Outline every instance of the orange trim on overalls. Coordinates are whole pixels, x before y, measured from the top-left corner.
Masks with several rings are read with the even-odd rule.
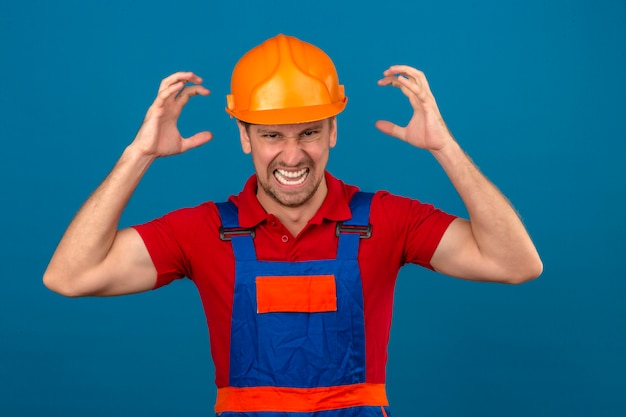
[[[218,389],[215,409],[215,413],[228,412],[314,412],[361,406],[388,406],[388,401],[384,384],[371,384],[366,383],[350,385],[316,388],[257,387],[227,387]]]
[[[260,276],[256,278],[257,313],[280,312],[304,312],[308,313],[337,311],[337,300],[335,279],[334,275],[317,275],[315,276]]]

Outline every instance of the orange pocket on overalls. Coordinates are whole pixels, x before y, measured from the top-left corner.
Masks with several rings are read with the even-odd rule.
[[[335,275],[316,275],[312,276],[265,276],[256,278],[257,313],[285,312],[305,312],[309,313],[337,311],[337,301]]]

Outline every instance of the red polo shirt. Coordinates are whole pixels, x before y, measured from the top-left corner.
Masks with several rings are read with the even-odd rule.
[[[368,383],[384,383],[395,281],[399,268],[406,263],[414,263],[430,268],[430,260],[443,234],[454,217],[418,201],[378,191],[372,201],[370,219],[372,226],[372,237],[360,240],[359,261],[363,285],[366,335],[366,378]],[[234,258],[230,242],[222,241],[219,237],[220,218],[215,203],[207,202],[193,208],[180,209],[143,225],[135,226],[145,243],[157,270],[157,288],[183,277],[189,277],[196,285],[202,300],[209,328],[212,355],[216,371],[216,386],[222,387],[228,386],[230,330],[234,284]],[[274,215],[266,213],[256,198],[257,181],[255,176],[250,177],[240,195],[229,197],[238,206],[240,226],[255,228],[256,234],[254,241],[258,259],[270,261],[298,261],[335,259],[338,240],[335,234],[335,222],[350,219],[349,200],[358,188],[345,184],[326,172],[328,194],[321,207],[298,236],[293,237]]]

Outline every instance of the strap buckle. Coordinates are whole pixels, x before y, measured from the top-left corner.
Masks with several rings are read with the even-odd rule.
[[[366,226],[358,226],[344,225],[344,222],[338,222],[336,226],[336,235],[338,238],[341,233],[354,234],[358,234],[360,239],[366,239],[371,237],[372,231],[372,227],[371,223]]]
[[[248,235],[255,239],[255,232],[254,228],[225,228],[221,226],[219,230],[220,235],[220,239],[224,241],[228,241],[232,240],[232,236],[243,236]]]

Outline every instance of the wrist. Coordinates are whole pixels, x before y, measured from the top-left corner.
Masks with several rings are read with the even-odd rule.
[[[430,151],[431,153],[440,164],[445,165],[452,163],[459,160],[459,158],[466,158],[465,152],[461,148],[459,144],[452,138],[450,141],[440,148]]]
[[[142,163],[149,165],[158,158],[152,153],[147,151],[134,142],[125,148],[120,159],[129,161],[133,161],[141,164]]]

